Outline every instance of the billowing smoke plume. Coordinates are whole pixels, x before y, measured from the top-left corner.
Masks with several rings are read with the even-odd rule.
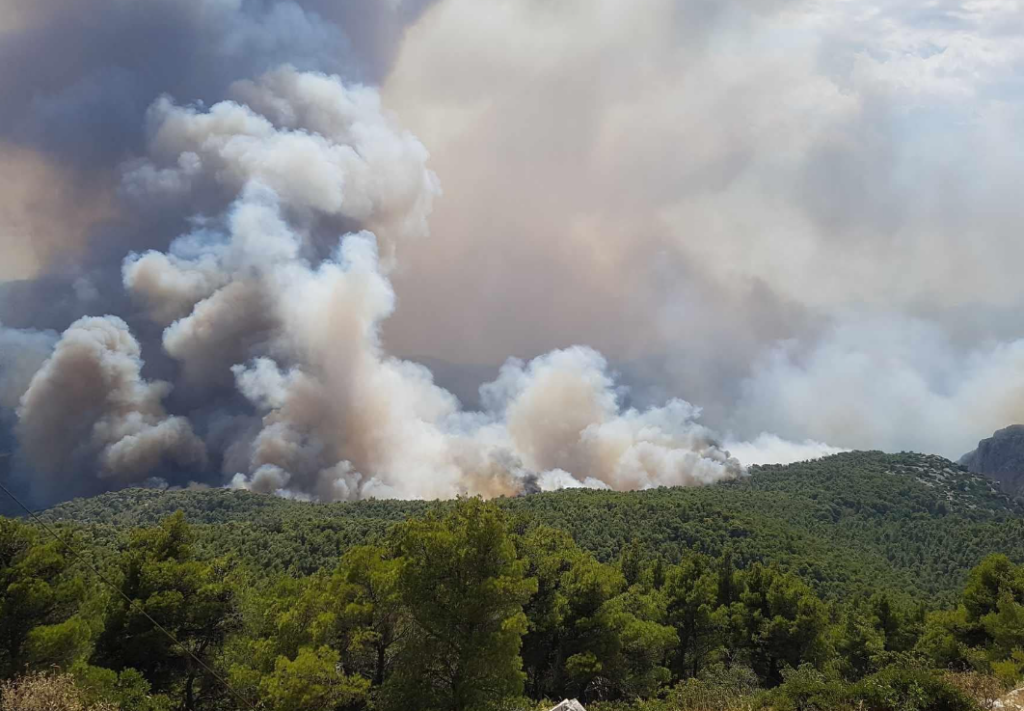
[[[165,272],[151,253],[131,275],[139,294],[129,299],[119,277],[126,252],[162,251],[181,233],[199,229],[202,219],[216,220],[237,197],[240,185],[227,175],[195,174],[187,156],[172,170],[160,163],[160,152],[173,153],[188,136],[177,134],[161,114],[175,96],[198,108],[247,91],[244,82],[284,65],[339,74],[355,85],[378,82],[388,71],[406,27],[428,8],[432,0],[357,0],[341,3],[319,0],[156,0],[142,4],[110,0],[0,0],[0,243],[0,455],[0,477],[41,502],[139,480],[146,472],[175,481],[188,468],[196,478],[208,477],[193,442],[179,451],[184,462],[165,456],[173,441],[184,442],[193,433],[211,444],[209,467],[216,470],[225,438],[232,434],[231,419],[223,416],[242,400],[226,392],[233,383],[228,369],[219,387],[208,387],[208,369],[227,357],[219,348],[243,353],[260,339],[259,314],[236,313],[229,330],[220,332],[206,354],[188,350],[186,328],[180,329],[179,351],[168,353],[162,349],[162,330],[218,288],[218,284],[157,282]],[[114,339],[95,353],[98,363],[139,359],[134,396],[121,391],[104,402],[101,389],[116,383],[105,381],[86,394],[90,409],[73,423],[88,441],[73,442],[67,433],[51,432],[54,453],[24,444],[51,421],[36,404],[26,409],[17,403],[62,332],[83,316],[117,314],[136,345]],[[317,259],[323,242],[355,226],[334,218],[303,226],[310,234],[309,255]],[[53,482],[33,453],[60,459],[68,468]],[[242,284],[219,295],[252,306]],[[148,151],[160,174],[144,175],[138,157]],[[54,359],[46,373],[57,383],[68,364]],[[151,452],[135,462],[124,456],[136,444]],[[318,118],[305,116],[305,127],[315,132]],[[190,327],[201,328],[203,315],[194,313]],[[212,162],[217,148],[197,152]],[[32,422],[14,426],[20,412]],[[65,338],[78,338],[82,321]],[[160,305],[160,313],[145,310],[149,302]],[[159,139],[151,133],[157,125],[165,128]],[[147,289],[166,292],[148,300]],[[386,209],[377,213],[387,223]]]
[[[168,254],[153,252],[129,256],[124,267],[125,286],[158,322],[165,323],[163,349],[180,363],[186,381],[214,385],[230,375],[259,418],[240,414],[223,471],[233,485],[329,500],[375,497],[447,497],[463,492],[489,494],[516,493],[532,475],[544,486],[565,486],[566,478],[619,488],[710,482],[739,475],[742,466],[715,445],[709,432],[694,422],[699,411],[681,400],[648,411],[622,410],[604,358],[584,347],[557,351],[526,364],[510,360],[496,381],[482,387],[483,411],[463,412],[456,398],[435,384],[427,368],[386,355],[379,338],[380,326],[397,308],[379,242],[401,251],[402,242],[426,237],[428,212],[439,190],[422,145],[381,112],[375,91],[346,88],[337,78],[285,68],[232,88],[237,99],[202,111],[161,100],[150,112],[152,137],[147,158],[135,163],[123,178],[135,199],[178,199],[194,190],[228,188],[240,193],[220,225],[208,224],[172,243]],[[326,258],[318,259],[312,246],[318,223],[337,216],[374,228],[343,236]]]
[[[798,0],[569,0],[554,4],[434,0],[153,0],[143,5],[115,0],[0,0],[0,281],[0,453],[0,475],[40,502],[150,481],[228,485],[320,499],[504,494],[579,485],[621,488],[703,483],[741,475],[745,464],[810,458],[845,447],[930,450],[955,457],[997,427],[1024,418],[1020,263],[1021,95],[1024,14],[1010,3],[815,3]]]
[[[440,190],[423,145],[382,108],[376,91],[332,75],[284,66],[228,86],[225,99],[209,106],[180,104],[167,95],[157,98],[146,113],[146,148],[119,166],[118,198],[138,215],[154,209],[189,212],[192,228],[163,249],[131,252],[122,260],[122,283],[141,329],[162,328],[159,346],[181,390],[172,401],[170,382],[144,378],[142,348],[125,321],[115,316],[81,318],[69,326],[40,364],[51,335],[5,331],[20,355],[10,369],[19,450],[37,496],[82,493],[154,480],[183,484],[190,478],[297,497],[339,501],[367,497],[449,497],[462,493],[494,495],[581,485],[624,489],[708,483],[744,474],[744,469],[697,420],[700,410],[679,399],[645,410],[623,407],[623,395],[602,355],[584,346],[557,350],[526,363],[512,358],[480,392],[481,410],[467,410],[420,365],[388,355],[381,341],[381,325],[397,308],[390,276],[406,243],[427,239],[429,214]],[[23,370],[38,368],[25,386]],[[168,414],[170,401],[186,414]],[[222,211],[214,209],[227,196],[233,196]]]
[[[92,483],[67,477],[94,470],[99,478],[121,484],[139,481],[165,463],[202,471],[206,462],[206,450],[185,418],[168,416],[160,402],[170,389],[169,383],[142,379],[140,346],[121,319],[112,316],[80,318],[62,334],[52,353],[32,378],[17,407],[19,442],[39,477],[45,477],[52,488],[63,488],[67,493],[90,492]]]

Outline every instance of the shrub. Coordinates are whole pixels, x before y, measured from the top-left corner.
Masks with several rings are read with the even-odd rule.
[[[839,679],[828,676],[806,663],[797,669],[788,669],[782,672],[783,682],[780,686],[765,694],[760,700],[760,706],[775,711],[832,711],[849,708],[849,687]]]
[[[906,667],[890,667],[866,678],[853,687],[852,695],[866,711],[976,711],[978,704],[966,693],[937,672],[922,668]]]
[[[692,678],[678,684],[668,695],[667,704],[673,711],[725,711],[748,708],[752,706],[754,696],[758,690],[756,674],[748,667],[738,665],[727,668],[723,665],[719,664],[703,670],[697,678]]]
[[[1010,658],[1004,660],[991,663],[992,672],[1007,689],[1014,687],[1024,678],[1024,650],[1019,649],[1014,651]]]

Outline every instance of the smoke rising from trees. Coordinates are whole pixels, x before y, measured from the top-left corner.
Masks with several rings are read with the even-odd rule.
[[[144,150],[118,164],[118,198],[137,216],[158,210],[183,213],[191,228],[161,249],[128,252],[120,274],[131,314],[144,330],[162,329],[159,346],[183,393],[171,401],[172,383],[143,376],[144,351],[127,322],[114,315],[81,317],[64,330],[46,359],[39,364],[40,341],[49,336],[17,330],[4,331],[17,357],[10,368],[7,402],[16,399],[18,451],[31,492],[43,500],[160,479],[181,485],[195,480],[327,501],[372,496],[438,498],[464,493],[494,495],[579,484],[616,488],[705,483],[743,475],[743,466],[717,445],[711,432],[697,423],[700,409],[680,400],[644,410],[622,408],[620,391],[603,357],[587,347],[563,348],[529,361],[509,360],[495,381],[481,388],[482,410],[468,412],[423,366],[388,355],[380,340],[380,327],[397,307],[390,278],[406,242],[428,239],[428,216],[440,189],[423,145],[382,108],[376,90],[287,65],[228,86],[225,99],[211,105],[182,105],[162,95],[147,109]],[[30,380],[21,372],[26,364],[39,366]]]
[[[844,4],[698,0],[536,3],[193,0],[136,4],[0,0],[0,71],[0,404],[1,475],[42,501],[142,482],[227,484],[304,497],[490,495],[581,484],[622,488],[701,483],[741,475],[745,463],[812,457],[844,448],[920,449],[955,456],[998,427],[1021,418],[1020,281],[1007,265],[1020,261],[1019,218],[1019,98],[1012,90],[1020,63],[1019,12],[945,1],[923,15],[902,1],[856,17]],[[416,361],[491,366],[491,382],[459,400]]]

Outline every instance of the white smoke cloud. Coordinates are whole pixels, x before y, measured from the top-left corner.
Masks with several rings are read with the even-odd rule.
[[[537,478],[537,486],[540,491],[554,491],[577,488],[607,489],[611,488],[601,480],[587,477],[581,481],[568,472],[560,469],[555,469],[540,474]]]
[[[818,459],[848,450],[808,439],[801,442],[789,441],[771,433],[762,433],[752,440],[733,442],[727,440],[724,445],[731,455],[747,465],[785,464]]]
[[[150,199],[159,195],[179,198],[214,183],[236,193],[255,181],[274,191],[291,210],[342,216],[370,225],[384,238],[397,239],[427,232],[426,219],[438,188],[435,176],[425,168],[426,150],[414,136],[401,130],[381,109],[378,92],[368,87],[345,87],[338,78],[284,67],[263,76],[259,81],[237,81],[228,92],[236,99],[220,102],[204,111],[174,104],[167,96],[157,101],[147,113],[150,129],[149,158],[126,170],[122,186],[128,193]]]
[[[375,232],[346,233],[327,259],[315,260],[308,224],[337,213],[384,233],[393,245],[423,235],[438,181],[425,166],[426,150],[381,110],[376,94],[368,89],[347,90],[337,77],[301,73],[286,68],[234,89],[247,103],[223,102],[205,110],[177,107],[164,98],[153,107],[149,157],[135,162],[125,174],[125,185],[138,199],[215,182],[239,192],[219,232],[212,221],[171,245],[170,252],[128,256],[124,269],[125,283],[159,323],[179,315],[164,331],[164,350],[183,365],[186,380],[216,370],[232,373],[236,387],[263,419],[258,428],[241,427],[225,461],[232,486],[328,500],[376,497],[437,498],[465,492],[488,495],[517,493],[535,479],[541,488],[570,485],[634,488],[707,483],[744,474],[742,465],[716,445],[711,432],[697,423],[700,410],[679,399],[649,410],[621,409],[622,395],[602,355],[584,346],[557,350],[526,363],[510,359],[496,381],[481,388],[482,411],[463,411],[454,395],[437,386],[425,367],[387,355],[380,338],[380,325],[396,311],[395,296]]]
[[[503,367],[498,380],[481,388],[484,405],[505,422],[515,451],[531,471],[566,470],[579,478],[592,477],[613,488],[626,489],[706,483],[741,475],[741,464],[718,447],[710,430],[696,423],[701,410],[679,399],[646,411],[620,410],[616,389],[605,359],[593,349],[577,347],[551,352],[528,363],[512,360]]]
[[[210,295],[224,284],[222,275],[210,255],[203,255],[198,260],[184,264],[180,258],[154,251],[149,251],[140,255],[130,255],[123,265],[123,279],[125,288],[139,297],[149,309],[149,316],[155,322],[162,325],[168,325],[189,314],[197,303]]]
[[[740,426],[763,421],[763,412],[771,412],[774,430],[783,436],[808,437],[842,447],[934,452],[955,459],[980,438],[1008,423],[1024,419],[1024,339],[1006,343],[995,342],[957,349],[943,329],[926,320],[877,316],[848,317],[809,349],[793,342],[781,344],[756,363],[751,377],[743,383],[743,396],[735,416]]]
[[[170,390],[169,383],[145,380],[141,374],[142,363],[139,345],[120,318],[110,316],[80,318],[61,335],[51,354],[34,374],[19,403],[17,432],[22,450],[44,481],[60,482],[71,492],[95,489],[90,470],[96,469],[98,478],[123,483],[144,481],[160,464],[174,464],[199,470],[206,464],[206,450],[186,419],[168,416],[161,402]]]

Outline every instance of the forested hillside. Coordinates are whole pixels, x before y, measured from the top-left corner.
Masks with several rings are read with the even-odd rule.
[[[1024,561],[1024,502],[1003,495],[991,481],[936,456],[855,451],[808,463],[753,468],[749,478],[709,487],[677,488],[625,493],[579,489],[500,500],[496,503],[518,520],[546,524],[569,532],[577,543],[604,563],[614,560],[631,541],[675,563],[693,550],[717,557],[728,550],[741,567],[757,561],[774,563],[799,574],[825,596],[883,586],[924,599],[950,599],[960,588],[968,570],[989,553],[1003,553]],[[367,501],[321,505],[246,492],[217,489],[174,491],[132,489],[59,505],[46,513],[47,520],[82,524],[103,543],[117,542],[126,528],[153,524],[179,509],[196,528],[200,548],[210,556],[232,555],[267,573],[309,574],[335,564],[346,546],[378,540],[392,524],[451,502]]]
[[[563,697],[579,697],[593,711],[728,711],[743,709],[878,711],[977,711],[1024,677],[1024,541],[1021,506],[982,479],[934,456],[850,453],[811,463],[756,469],[748,479],[701,489],[669,489],[623,494],[581,489],[488,502],[472,499],[432,503],[383,501],[322,505],[228,490],[167,491],[131,490],[65,504],[42,514],[46,525],[0,518],[0,707],[5,711],[52,708],[104,711],[239,711],[536,711]]]

